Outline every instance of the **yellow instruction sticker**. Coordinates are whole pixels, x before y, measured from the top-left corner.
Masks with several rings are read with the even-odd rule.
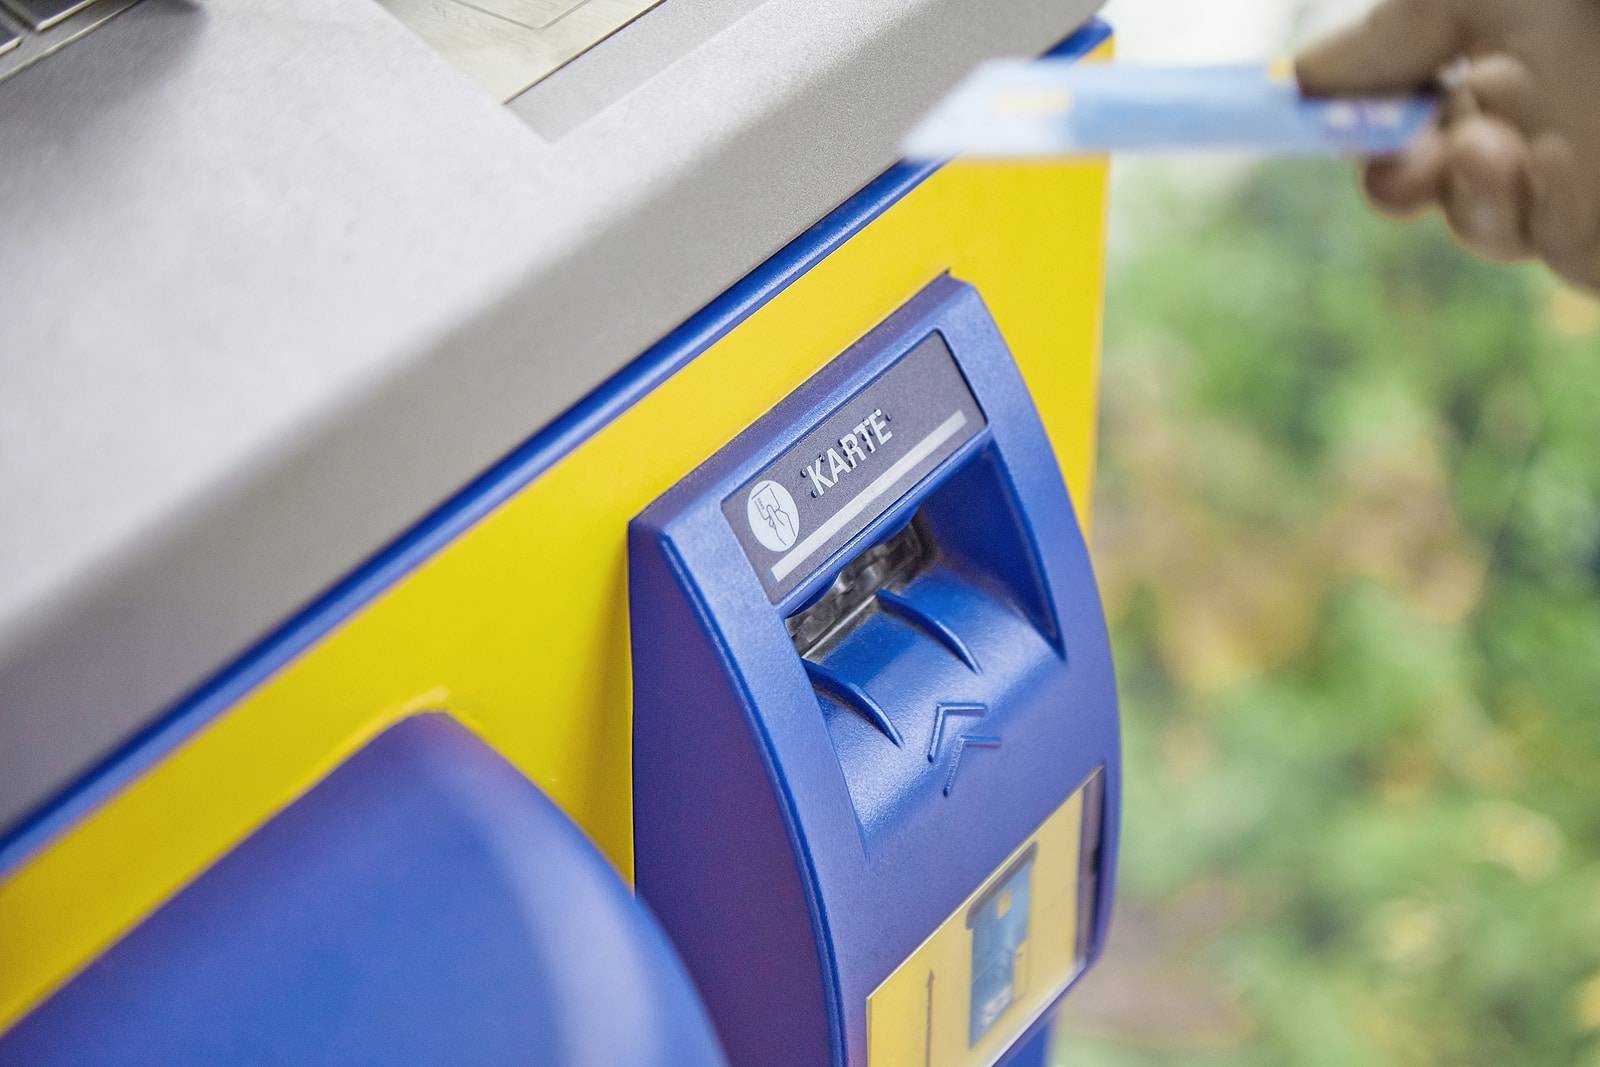
[[[962,903],[868,998],[868,1059],[872,1067],[986,1067],[1004,1053],[1055,999],[1079,971],[1079,883],[1084,789],[1071,796]]]

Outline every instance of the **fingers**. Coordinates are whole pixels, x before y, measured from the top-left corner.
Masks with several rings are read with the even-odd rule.
[[[1367,197],[1380,212],[1398,219],[1412,218],[1442,201],[1448,154],[1448,141],[1445,133],[1436,126],[1427,130],[1401,155],[1373,161],[1365,168],[1364,181]]]
[[[1466,0],[1384,0],[1360,22],[1309,47],[1296,58],[1296,70],[1302,88],[1311,95],[1338,95],[1413,91],[1429,83],[1446,63],[1467,51],[1476,23],[1473,4]]]
[[[1306,93],[1322,95],[1373,95],[1412,91],[1437,82],[1445,89],[1439,122],[1401,155],[1368,163],[1364,179],[1369,199],[1384,213],[1407,218],[1438,204],[1461,243],[1486,258],[1511,261],[1536,254],[1567,279],[1600,293],[1600,124],[1583,80],[1600,81],[1589,50],[1600,19],[1587,5],[1560,9],[1574,14],[1564,22],[1549,11],[1536,33],[1534,13],[1508,0],[1380,0],[1365,20],[1307,49],[1297,58],[1297,74]]]
[[[1364,176],[1367,193],[1377,210],[1396,218],[1410,218],[1439,205],[1459,240],[1479,255],[1502,261],[1528,257],[1533,252],[1533,185],[1529,145],[1518,131],[1497,116],[1475,112],[1453,121],[1447,128],[1433,127],[1402,155],[1369,163]],[[1552,178],[1550,216],[1570,219],[1574,210],[1565,191],[1577,178],[1565,174]]]
[[[1456,90],[1473,99],[1479,110],[1501,117],[1529,137],[1541,131],[1546,123],[1533,75],[1522,61],[1505,54],[1497,53],[1476,58],[1465,66]]]
[[[1552,269],[1572,283],[1600,290],[1600,208],[1577,154],[1566,138],[1553,133],[1536,138],[1530,150],[1530,188],[1529,236],[1535,248]]]
[[[1528,144],[1517,130],[1501,118],[1479,114],[1459,122],[1449,130],[1445,150],[1445,172],[1442,201],[1447,220],[1459,240],[1470,249],[1491,260],[1506,261],[1528,257],[1534,251],[1530,236],[1531,179]]]

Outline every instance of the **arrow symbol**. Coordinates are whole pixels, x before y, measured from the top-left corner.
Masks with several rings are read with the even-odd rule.
[[[981,718],[987,714],[986,706],[979,703],[965,703],[954,702],[937,704],[927,755],[929,763],[934,763],[946,729],[947,720],[954,717]],[[997,735],[977,734],[963,734],[955,741],[943,790],[944,795],[949,796],[953,789],[963,754],[967,747],[993,749],[1001,747],[1001,740]]]

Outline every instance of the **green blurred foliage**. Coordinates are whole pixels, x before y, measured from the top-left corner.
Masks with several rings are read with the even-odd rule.
[[[1343,167],[1272,162],[1207,197],[1173,188],[1185,175],[1170,167],[1118,192],[1136,197],[1108,296],[1103,445],[1094,538],[1119,665],[1125,724],[1126,789],[1119,915],[1108,960],[1073,999],[1060,1064],[1341,1065],[1600,1064],[1600,310],[1534,270],[1472,263],[1434,221],[1398,226],[1370,216]]]

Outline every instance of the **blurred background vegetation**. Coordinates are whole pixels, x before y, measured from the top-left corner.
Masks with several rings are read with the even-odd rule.
[[[1600,305],[1555,285],[1536,269],[1477,265],[1455,250],[1437,221],[1394,226],[1368,214],[1347,168],[1324,162],[1274,162],[1218,171],[1173,164],[1119,166],[1103,389],[1104,419],[1094,538],[1125,703],[1126,788],[1119,912],[1107,960],[1071,999],[1057,1058],[1062,1065],[1600,1064]]]

